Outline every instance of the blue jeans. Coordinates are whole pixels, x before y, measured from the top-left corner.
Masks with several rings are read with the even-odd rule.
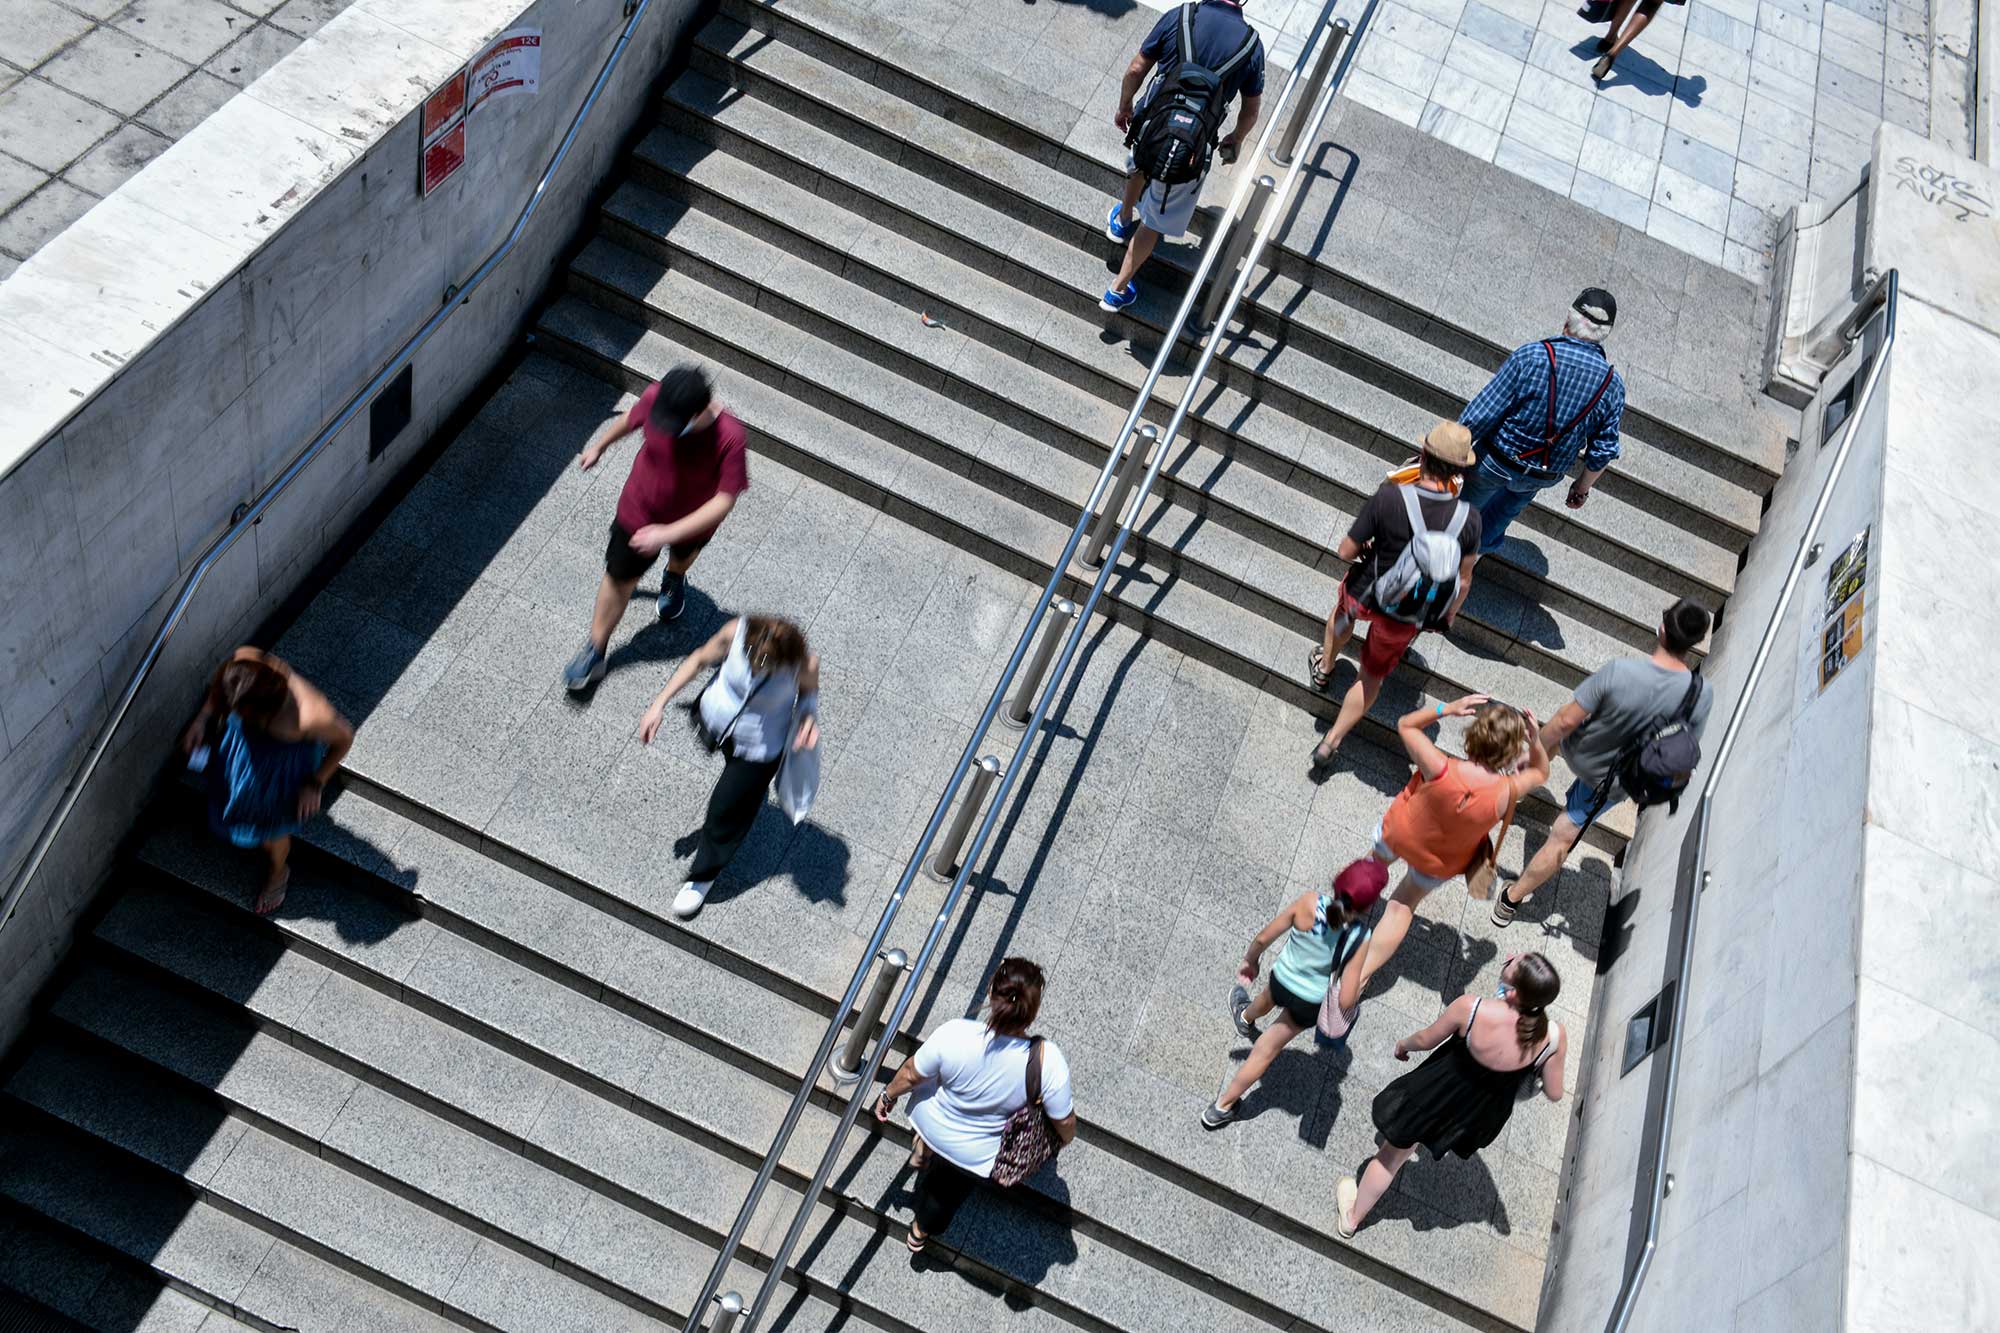
[[[1481,554],[1491,553],[1503,543],[1509,525],[1533,500],[1540,491],[1561,483],[1562,477],[1546,481],[1513,471],[1494,461],[1491,455],[1482,451],[1477,464],[1466,476],[1460,498],[1480,512],[1482,519]]]

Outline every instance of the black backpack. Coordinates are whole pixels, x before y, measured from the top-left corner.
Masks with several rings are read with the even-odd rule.
[[[1585,828],[1609,802],[1614,782],[1642,808],[1667,803],[1670,813],[1677,812],[1679,796],[1685,791],[1702,756],[1692,723],[1702,684],[1699,670],[1690,670],[1690,683],[1679,707],[1651,729],[1641,733],[1621,751],[1597,791]]]
[[[1226,109],[1223,88],[1226,77],[1253,54],[1259,41],[1254,29],[1249,30],[1241,47],[1217,69],[1205,68],[1194,59],[1193,16],[1197,5],[1191,2],[1180,9],[1179,65],[1159,79],[1144,111],[1131,122],[1126,141],[1137,167],[1148,179],[1170,187],[1196,181],[1205,175],[1220,134],[1220,123]]]

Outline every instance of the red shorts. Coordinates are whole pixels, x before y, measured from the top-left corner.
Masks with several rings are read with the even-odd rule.
[[[1342,617],[1352,621],[1365,621],[1370,626],[1361,651],[1360,668],[1364,674],[1380,680],[1391,674],[1421,631],[1421,626],[1394,620],[1367,609],[1354,598],[1343,583],[1340,590],[1339,610]]]

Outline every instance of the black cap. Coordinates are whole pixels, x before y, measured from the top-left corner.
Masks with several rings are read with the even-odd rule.
[[[1592,320],[1608,327],[1615,323],[1617,306],[1615,298],[1607,290],[1597,287],[1588,287],[1581,292],[1574,303],[1572,309]]]
[[[692,366],[682,366],[669,371],[660,383],[646,422],[654,431],[676,437],[685,430],[689,422],[707,408],[713,396],[709,381],[699,368]]]

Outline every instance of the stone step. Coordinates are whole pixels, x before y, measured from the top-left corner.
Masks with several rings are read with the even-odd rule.
[[[668,273],[598,239],[572,265],[572,288],[601,306],[665,332],[745,342],[728,324],[689,325],[667,289],[691,277],[789,326],[896,373],[892,388],[880,393],[848,378],[828,387],[849,416],[893,403],[893,433],[915,430],[923,448],[955,448],[988,464],[991,483],[1058,519],[1070,521],[1089,494],[1126,411],[996,348],[959,337],[964,311],[934,288],[925,298],[949,326],[941,333],[911,320],[908,305],[798,259],[721,219],[628,183],[606,204],[607,233],[668,263]],[[1322,622],[1344,565],[1323,542],[1325,534],[1346,532],[1363,499],[1359,488],[1381,479],[1381,464],[1341,449],[1313,429],[1228,390],[1204,395],[1192,439],[1176,440],[1161,485],[1162,497],[1249,540],[1242,560],[1227,568],[1253,599],[1269,591],[1293,609],[1271,611],[1312,636]],[[1603,579],[1598,562],[1553,540],[1533,546],[1514,541],[1486,560],[1465,615],[1495,634],[1488,647],[1541,653],[1544,673],[1569,686],[1604,662],[1651,643],[1652,629],[1567,591],[1566,584],[1605,586],[1656,616],[1664,595],[1616,572]],[[919,412],[904,400],[936,393],[948,406]],[[769,366],[772,346],[761,338],[746,341]],[[1173,549],[1154,524],[1151,547]],[[1157,399],[1154,414],[1164,422],[1170,409]]]
[[[410,1049],[479,1041],[489,1066],[508,1057],[496,1045],[491,1014],[473,1015],[428,980],[404,979],[402,990],[444,1007],[453,1020],[403,1011],[403,1035],[395,1044],[357,1047],[342,1027],[397,1002],[381,994],[391,981],[356,982],[332,967],[307,1011],[291,1022],[298,1032],[258,1054],[273,1068],[301,1057],[293,1047],[325,1045],[339,1056],[319,1060],[320,1076],[287,1078],[253,1069],[251,1052],[238,1054],[221,1095],[256,1099],[243,1111],[271,1113],[267,1085],[360,1083],[344,1105],[376,1088],[440,1121],[465,1126],[488,1142],[522,1153],[600,1193],[626,1197],[638,1181],[646,1208],[673,1206],[674,1222],[712,1244],[728,1226],[788,1098],[751,1068],[757,1057],[741,1049],[724,1061],[668,1038],[642,1077],[630,1075],[600,1085],[585,1071],[544,1068],[550,1088],[527,1129],[482,1118],[477,1098],[437,1083],[438,1061],[411,1054]],[[1187,1289],[1187,1281],[1160,1270],[1190,1269],[1186,1261],[1154,1254],[1126,1232],[1107,1233],[1105,1224],[1087,1223],[1065,1237],[1049,1230],[1057,1217],[1048,1207],[1024,1209],[995,1201],[976,1214],[983,1221],[951,1233],[957,1261],[1019,1297],[1056,1308],[1053,1313],[1097,1327],[1134,1327],[1115,1308],[1132,1293],[1144,1293],[1221,1326],[1254,1331],[1278,1311],[1298,1312],[1297,1293],[1279,1283],[1285,1304],[1239,1295],[1235,1301],[1257,1307],[1248,1313]],[[837,1173],[843,1204],[860,1204],[869,1225],[839,1222],[840,1239],[819,1226],[807,1276],[816,1284],[879,1309],[907,1309],[909,1295],[880,1284],[897,1280],[876,1266],[854,1273],[842,1267],[904,1203],[900,1145],[866,1133],[853,1138]],[[170,944],[135,943],[156,932],[148,919],[173,907],[173,895],[136,888],[106,922],[105,941],[122,952],[143,948],[145,959],[215,994],[228,994],[227,979],[191,975],[197,964]],[[78,997],[58,1004],[57,1018],[95,1029],[118,1023],[112,1038],[127,1048],[157,1049],[165,1037],[140,1030],[156,1020],[104,1017],[112,992],[80,982]],[[1416,1327],[1459,1328],[1461,1322],[1379,1289],[1374,1282],[1349,1274],[1333,1287],[1342,1304],[1372,1299]],[[820,1106],[809,1115],[786,1157],[786,1182],[793,1191],[803,1186],[825,1145],[834,1117]],[[233,883],[195,868],[201,849],[177,845],[161,849],[156,839],[147,851],[165,850],[183,880],[233,901]],[[409,1183],[408,1189],[448,1202],[475,1194],[442,1177],[412,1175],[412,1163],[368,1163]],[[797,1193],[787,1200],[774,1193],[747,1236],[752,1252],[763,1253],[774,1238],[768,1228],[788,1217]],[[355,1157],[379,1147],[335,1126],[316,1136],[322,1156],[335,1149]],[[1073,1276],[1051,1290],[1037,1286],[1039,1275],[1020,1266],[1060,1252]],[[292,892],[315,895],[308,903],[361,892],[342,883],[300,873]],[[1255,1290],[1271,1288],[1252,1271],[1233,1272],[1203,1265],[1200,1279],[1242,1277]],[[397,859],[419,867],[418,883],[430,881],[425,855],[398,840]],[[1108,1186],[1119,1201],[1135,1197],[1133,1183],[1119,1190],[1119,1175],[1140,1179],[1143,1171],[1112,1167]],[[550,1192],[525,1179],[534,1173],[523,1167],[513,1179],[537,1208]],[[609,917],[599,933],[602,953],[619,952],[618,927]],[[936,1326],[985,1326],[975,1308]],[[444,1130],[389,1133],[390,1139],[432,1142]],[[1226,1208],[1206,1203],[1193,1211],[1214,1221],[1234,1217]],[[293,1126],[310,1137],[316,1118],[304,1110],[291,1115]],[[490,956],[479,962],[488,974],[505,970],[501,958]],[[365,919],[372,907],[366,903],[347,907],[351,919]],[[515,1083],[526,1083],[534,1069],[523,1064],[513,1070]],[[588,1255],[564,1252],[564,1264],[585,1266]],[[1165,1231],[1169,1218],[1140,1218],[1140,1231],[1149,1223]],[[1102,1153],[1078,1147],[1086,1169]],[[690,1086],[703,1089],[692,1106],[682,1093]],[[168,1035],[193,1020],[184,1018],[161,1029]],[[449,947],[442,932],[426,954]],[[459,1157],[476,1157],[490,1148],[466,1149]],[[505,897],[518,898],[522,886],[511,884]],[[198,1058],[187,1073],[201,1082]],[[443,874],[456,873],[447,854]]]
[[[1107,198],[1122,184],[1127,151],[1109,121],[1111,87],[1102,85],[1083,111],[1027,83],[997,73],[986,63],[843,0],[726,0],[722,14],[865,81],[868,85],[967,128],[1096,189]],[[1472,324],[1455,324],[1435,311],[1435,290],[1411,286],[1396,266],[1365,262],[1374,255],[1367,247],[1330,245],[1321,222],[1337,209],[1344,177],[1338,170],[1311,171],[1304,195],[1275,237],[1283,276],[1334,304],[1365,312],[1372,322],[1449,350],[1485,375],[1493,370],[1520,335],[1510,320],[1504,330],[1482,311],[1465,312]],[[1633,439],[1682,459],[1707,459],[1709,468],[1756,497],[1767,491],[1784,464],[1786,442],[1796,434],[1796,416],[1761,396],[1746,393],[1740,402],[1718,402],[1649,376],[1646,392],[1628,406],[1625,421],[1628,457]],[[1426,142],[1419,133],[1342,98],[1327,119],[1324,135],[1336,145],[1332,165],[1354,164],[1360,154],[1392,160]],[[1492,182],[1521,196],[1530,209],[1577,209],[1504,172]],[[1116,46],[1080,54],[1109,66],[1138,42],[1140,27],[1126,41],[1110,28],[1101,33]],[[1196,214],[1194,233],[1206,236],[1214,220],[1207,204]],[[1209,200],[1218,211],[1223,196],[1211,189]]]
[[[105,1145],[15,1104],[0,1122],[0,1199],[78,1258],[79,1267],[59,1273],[62,1282],[89,1277],[92,1253],[108,1254],[110,1264],[136,1271],[135,1283],[165,1282],[209,1313],[191,1323],[139,1324],[116,1319],[134,1292],[114,1289],[108,1273],[105,1291],[112,1318],[91,1323],[108,1331],[158,1327],[221,1333],[244,1326],[329,1333],[337,1327],[386,1333],[451,1333],[467,1328],[399,1295],[324,1253],[266,1229],[212,1196],[190,1191],[182,1176],[126,1154],[107,1152]],[[171,1302],[172,1315],[197,1315],[201,1311]]]
[[[168,1284],[168,1278],[133,1258],[24,1207],[0,1197],[0,1328],[12,1333],[62,1333],[66,1330],[102,1330],[108,1333],[227,1333],[252,1327]]]
[[[546,1058],[525,1019],[481,1005],[474,991],[513,990],[512,1010],[531,1015],[555,1010],[580,1031],[590,1027],[589,1015],[520,965],[532,962],[557,971],[540,949],[556,933],[579,940],[567,980],[573,990],[588,976],[650,972],[621,967],[619,957],[657,958],[651,935],[630,919],[647,910],[648,890],[571,884],[568,895],[378,805],[343,799],[333,809],[339,824],[323,840],[336,855],[369,845],[390,847],[396,865],[424,896],[424,917],[411,928],[431,927],[426,959],[450,948],[468,960],[449,991],[428,974],[404,976],[396,999],[387,973],[343,973],[349,962],[366,967],[375,952],[360,941],[378,933],[381,906],[364,895],[387,887],[357,864],[329,869],[309,853],[293,879],[301,910],[294,919],[290,902],[277,921],[291,955],[327,952],[300,962],[331,973],[305,1013],[283,1020],[300,1033],[292,1043],[323,1043],[365,1081],[394,1080],[401,1095],[440,1114],[482,1117],[498,1140],[520,1135],[530,1157],[581,1161],[575,1138],[553,1140],[551,1122],[588,1126],[596,1113],[548,1110],[548,1101],[593,1108],[610,1102],[653,1123],[647,1134],[673,1132],[725,1152],[748,1184],[806,1062],[775,1069],[723,1035],[727,1020],[708,1025],[706,1049],[666,1031],[646,1070],[604,1081]],[[1334,1328],[1339,1306],[1372,1299],[1414,1327],[1458,1327],[1456,1315],[1378,1293],[1385,1275],[1403,1284],[1459,1282],[1460,1268],[1386,1234],[1363,1238],[1374,1260],[1328,1239],[1306,1240],[1320,1295],[1307,1299],[1290,1265],[1240,1259],[1218,1239],[1241,1228],[1244,1201],[1177,1189],[1170,1210],[1134,1206],[1163,1188],[1141,1145],[1105,1145],[1091,1128],[1093,1107],[1084,1106],[1085,1131],[1063,1158],[1062,1178],[1019,1225],[1043,1227],[1049,1215],[1073,1221],[1072,1267],[1098,1273],[1065,1299],[1096,1309],[1087,1292],[1142,1283],[1134,1256],[1186,1280],[1221,1282],[1236,1303],[1269,1319],[1275,1309]],[[134,889],[98,932],[103,941],[226,997],[239,988],[153,921],[176,910],[172,893]],[[771,947],[770,933],[753,923],[741,940],[754,954],[711,940],[704,973],[675,983],[677,995],[752,979],[765,986],[765,1002],[750,1009],[772,1022],[789,1012],[780,991],[796,983],[797,949]],[[146,859],[221,902],[243,897],[226,850],[199,836],[165,828],[141,847]],[[895,1200],[894,1163],[867,1132],[854,1138],[836,1179],[843,1197],[883,1220]],[[998,1232],[951,1233],[962,1263],[983,1269],[989,1281],[1033,1287],[1036,1278],[1018,1267],[1036,1252]],[[1429,1302],[1487,1308],[1505,1300],[1501,1279],[1519,1280],[1523,1254],[1486,1239],[1490,1254],[1479,1281],[1432,1291]],[[512,1086],[529,1109],[503,1121],[440,1078],[438,1071],[470,1066],[467,1049],[480,1048],[486,1067],[477,1084]],[[790,1186],[801,1188],[824,1149],[834,1103],[822,1097],[804,1119],[783,1164]],[[744,1191],[740,1188],[675,1205],[698,1226],[719,1237]],[[605,902],[592,926],[569,920],[558,930],[533,930],[581,893]],[[512,931],[508,955],[464,948],[465,933],[478,928]],[[399,1009],[407,1031],[394,1045],[366,1035],[380,1028],[366,1014]],[[630,992],[608,989],[600,1003],[627,1012],[640,1006]],[[317,931],[321,915],[345,915],[346,931]],[[343,1035],[344,1011],[361,1013],[361,1035]],[[821,1017],[782,1020],[820,1032]],[[224,914],[255,935],[255,923],[232,911]],[[683,1093],[691,1085],[705,1089],[692,1103]],[[829,994],[820,997],[821,1016],[832,1011]],[[279,1021],[275,1005],[258,1020]],[[817,1262],[813,1274],[840,1271]],[[230,952],[258,956],[247,944]]]
[[[636,155],[640,166],[685,170],[713,155],[714,147],[778,180],[809,181],[818,196],[926,249],[983,269],[1017,292],[1038,345],[1060,348],[1112,396],[1129,401],[1146,369],[1114,337],[1135,326],[1158,335],[1169,325],[1183,283],[1143,281],[1140,305],[1118,316],[1106,316],[1096,306],[1105,266],[1101,216],[1082,237],[1052,237],[990,207],[994,191],[971,196],[855,145],[777,104],[739,95],[728,84],[690,71],[669,88],[673,128],[703,147],[693,152],[649,136]],[[1399,463],[1447,403],[1427,408],[1393,390],[1414,383],[1408,375],[1386,388],[1368,364],[1347,356],[1337,364],[1289,337],[1233,339],[1219,360],[1219,381]],[[1572,541],[1590,541],[1623,560],[1641,561],[1650,577],[1680,594],[1725,595],[1733,583],[1738,552],[1652,516],[1643,501],[1659,491],[1684,492],[1664,485],[1642,493],[1638,504],[1604,492],[1582,511],[1567,510],[1559,495],[1545,491],[1521,522]],[[833,237],[853,232],[835,208]],[[1627,473],[1644,476],[1650,469],[1642,458]]]
[[[771,387],[771,376],[741,373],[728,363],[713,365],[717,389],[750,429],[753,447],[928,529],[948,531],[953,542],[1037,582],[1048,578],[1069,526],[969,480],[960,471],[898,448],[793,396],[789,371],[783,389]],[[1101,604],[1112,618],[1129,621],[1169,645],[1330,719],[1334,703],[1300,681],[1307,653],[1318,637],[1272,622],[1231,596],[1183,579],[1157,577],[1129,557],[1122,560]],[[1394,720],[1421,700],[1446,701],[1477,690],[1549,716],[1569,698],[1569,690],[1519,662],[1478,654],[1443,635],[1421,639],[1378,698],[1367,720],[1377,744],[1394,745]],[[675,364],[720,351],[720,342],[684,344],[569,297],[545,313],[538,332],[545,349],[636,393]],[[1550,786],[1522,801],[1523,819],[1547,823],[1558,809],[1554,795],[1569,781],[1559,759]],[[706,328],[739,330],[768,320],[737,302],[727,320],[707,320]],[[800,343],[800,352],[829,367],[845,356],[838,348]],[[1594,825],[1590,836],[1629,837],[1630,817]],[[682,295],[711,303],[731,299],[702,287]],[[1072,574],[1072,596],[1086,587]],[[859,364],[835,374],[861,374]]]

